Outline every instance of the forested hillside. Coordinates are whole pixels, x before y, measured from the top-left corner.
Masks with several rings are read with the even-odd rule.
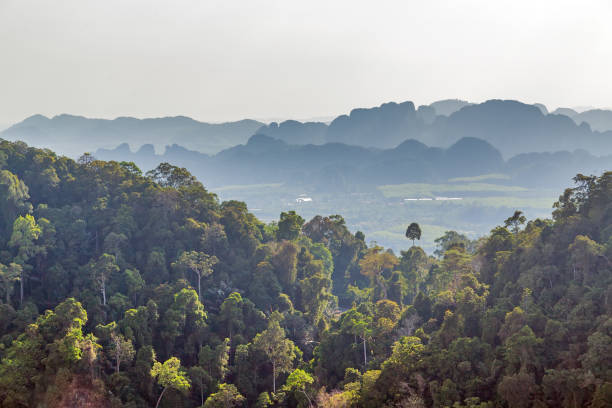
[[[406,249],[398,254],[367,243],[363,232],[349,232],[341,215],[318,216],[306,221],[294,212],[283,212],[276,223],[263,224],[239,201],[220,201],[185,169],[163,163],[145,174],[132,162],[99,161],[87,154],[75,162],[48,151],[0,140],[0,406],[5,407],[386,407],[607,407],[612,405],[612,173],[575,177],[576,186],[561,193],[551,220],[527,220],[518,210],[477,242],[451,231],[439,238],[436,254],[427,255],[417,244],[422,232],[416,224],[407,229]]]

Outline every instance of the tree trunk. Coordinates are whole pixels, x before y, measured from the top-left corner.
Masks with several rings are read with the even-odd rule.
[[[155,408],[159,408],[158,407],[163,396],[165,391],[168,388],[164,388],[157,401]]]
[[[363,340],[363,344],[364,362],[364,370],[365,370],[367,366],[367,362],[366,345],[366,339],[364,335]]]
[[[102,281],[101,288],[101,290],[103,298],[103,306],[106,306],[106,298],[105,285],[105,281]]]
[[[276,376],[275,364],[274,362],[272,363],[273,367],[273,393],[276,393],[276,382],[275,384]]]
[[[23,285],[24,276],[23,269],[20,273],[20,305],[21,307],[23,303],[24,291],[24,283]]]
[[[309,403],[309,408],[313,407],[312,406],[312,403],[310,398],[307,393],[303,390],[302,391],[306,397]]]
[[[198,298],[201,302],[201,276],[198,272],[197,274],[198,280]]]
[[[120,359],[118,355],[116,358],[116,368],[115,372],[118,373],[119,373],[120,369]]]

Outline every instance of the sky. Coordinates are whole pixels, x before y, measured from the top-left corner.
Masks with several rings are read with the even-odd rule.
[[[217,122],[248,118],[311,118],[345,113],[356,107],[368,107],[391,101],[413,100],[417,106],[446,98],[460,98],[475,102],[496,98],[545,103],[551,110],[559,106],[612,107],[612,1],[528,0],[429,0],[425,1],[295,0],[164,0],[0,0],[0,126],[12,124],[34,114],[55,115],[63,113],[106,118],[121,116],[151,117],[185,115],[200,120]]]

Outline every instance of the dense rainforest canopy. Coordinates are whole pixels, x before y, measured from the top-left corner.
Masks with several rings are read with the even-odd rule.
[[[50,152],[0,140],[0,407],[281,407],[584,407],[612,406],[612,172],[596,177],[576,176],[576,187],[567,189],[555,204],[552,220],[528,220],[518,211],[476,243],[451,230],[439,239],[435,257],[408,241],[399,255],[375,245],[366,245],[364,233],[350,233],[340,215],[318,216],[308,222],[292,211],[282,213],[277,223],[264,224],[249,212],[244,202],[221,202],[186,170],[164,163],[145,175],[132,162],[104,162],[86,154],[77,162]]]

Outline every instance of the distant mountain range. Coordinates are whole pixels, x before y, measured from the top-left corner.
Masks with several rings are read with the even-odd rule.
[[[339,116],[328,125],[322,123],[287,121],[279,124],[275,123],[263,127],[257,132],[294,144],[318,144],[333,142],[388,149],[396,146],[408,139],[415,139],[432,146],[447,147],[465,137],[476,137],[491,143],[507,158],[520,153],[583,149],[594,154],[612,154],[612,131],[593,131],[587,122],[578,124],[567,116],[558,114],[547,114],[544,105],[535,106],[508,100],[491,100],[480,104],[472,104],[462,101],[445,101],[439,105],[420,106],[417,110],[412,102],[388,103],[372,109],[355,109],[348,115]],[[438,114],[438,110],[450,114],[447,116]],[[581,113],[587,119],[595,118]]]
[[[465,137],[474,137],[488,142],[501,152],[505,159],[521,153],[584,150],[595,155],[607,155],[612,153],[612,111],[592,110],[579,113],[573,109],[562,108],[550,113],[543,104],[532,105],[510,100],[490,100],[479,104],[453,99],[416,107],[412,102],[386,103],[378,107],[353,109],[348,115],[341,115],[329,122],[303,122],[291,120],[266,124],[253,120],[214,124],[201,122],[185,117],[142,119],[124,117],[111,120],[62,115],[49,118],[39,115],[32,116],[0,133],[0,137],[10,140],[22,140],[34,146],[48,147],[61,153],[75,157],[85,152],[101,148],[110,149],[127,142],[134,150],[151,143],[159,152],[169,145],[178,145],[192,151],[209,154],[215,154],[225,149],[246,143],[253,134],[263,134],[291,145],[319,145],[334,143],[380,149],[393,149],[411,138],[430,146],[447,148]]]
[[[561,108],[554,111],[553,113],[565,115],[573,119],[576,124],[580,124],[584,122],[588,123],[591,129],[602,132],[612,130],[612,110],[592,109],[580,112],[567,108]]]
[[[34,115],[0,133],[0,137],[10,140],[21,140],[36,147],[47,147],[66,155],[77,157],[88,151],[94,151],[99,148],[113,148],[125,142],[136,148],[146,144],[151,144],[162,151],[166,145],[176,143],[197,151],[213,154],[232,146],[245,143],[264,123],[253,120],[245,120],[216,124],[201,122],[184,116],[144,119],[138,119],[130,117],[121,117],[113,120],[88,118],[63,114],[50,118],[40,115]]]
[[[612,168],[612,156],[596,157],[584,151],[520,154],[505,162],[500,152],[487,142],[476,138],[463,138],[447,148],[429,147],[417,140],[408,140],[391,149],[375,149],[330,142],[323,145],[292,145],[266,135],[258,134],[250,138],[247,144],[233,147],[212,156],[188,150],[177,145],[169,146],[163,155],[156,155],[152,146],[145,146],[133,153],[125,143],[114,150],[100,149],[94,155],[103,160],[133,161],[143,169],[152,169],[161,162],[168,162],[188,169],[208,186],[213,187],[234,184],[288,183],[311,188],[320,191],[362,191],[381,184],[424,183],[440,183],[452,178],[477,176],[501,172],[507,179],[500,182],[531,187],[543,186],[550,188],[562,186],[578,172],[599,174],[603,169]]]

